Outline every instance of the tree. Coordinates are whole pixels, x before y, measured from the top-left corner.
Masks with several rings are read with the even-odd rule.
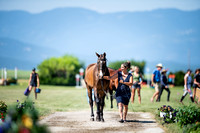
[[[75,76],[78,72],[79,74],[79,69],[84,66],[82,62],[81,64],[80,62],[77,57],[76,57],[69,55],[65,55],[65,56],[57,58],[54,57],[43,61],[39,66],[38,64],[39,75],[41,84],[59,85],[75,85]]]
[[[185,73],[182,71],[178,71],[176,72],[175,73],[175,85],[178,86],[183,86],[184,84],[184,77]]]
[[[130,61],[131,65],[136,66],[138,66],[140,70],[141,73],[144,74],[144,68],[146,63],[144,62],[146,61],[140,61],[142,62],[131,60]],[[120,60],[122,61],[117,61],[109,63],[108,67],[115,69],[119,69],[121,67],[121,63],[122,64],[128,60]]]

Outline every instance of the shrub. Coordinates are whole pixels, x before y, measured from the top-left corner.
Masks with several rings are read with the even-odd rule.
[[[189,124],[194,124],[200,122],[200,108],[196,107],[197,106],[193,106],[189,105],[191,106],[183,106],[178,109],[178,111],[176,119],[178,123],[179,126],[181,127],[185,126]]]
[[[131,65],[138,66],[139,68],[141,73],[143,74],[144,73],[145,63],[146,65],[145,61],[140,61],[142,62],[131,60],[130,61]],[[115,69],[119,69],[121,67],[121,63],[122,65],[125,61],[126,63],[126,60],[121,60],[123,61],[117,61],[109,63],[108,67]]]
[[[84,67],[83,63],[80,62],[76,57],[68,55],[65,55],[65,56],[57,58],[54,57],[43,61],[38,67],[39,71],[39,75],[40,81],[41,84],[58,85],[75,85],[75,76],[78,72],[79,74],[79,69],[82,67]]]

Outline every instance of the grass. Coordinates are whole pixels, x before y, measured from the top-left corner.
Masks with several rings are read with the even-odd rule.
[[[57,86],[41,85],[40,87],[42,90],[40,94],[38,94],[38,100],[34,100],[34,94],[32,91],[30,97],[35,103],[35,107],[36,106],[39,112],[40,116],[45,116],[57,111],[71,111],[86,110],[90,111],[88,102],[87,101],[86,89],[78,89],[74,87],[61,86]],[[178,101],[179,101],[183,93],[183,87],[178,87],[170,88],[171,91],[170,102],[167,102],[167,92],[163,90],[163,94],[161,98],[161,102],[157,103],[158,102],[151,103],[150,100],[151,97],[155,91],[151,88],[143,87],[141,91],[142,101],[142,102],[141,106],[138,102],[137,92],[136,95],[134,104],[129,103],[129,112],[150,112],[154,114],[157,114],[157,110],[160,106],[165,105],[169,105],[175,108],[182,106]],[[28,84],[28,80],[19,80],[17,85],[5,86],[0,86],[0,100],[1,100],[5,101],[9,108],[10,106],[16,105],[16,101],[18,100],[22,102],[27,98],[23,95],[24,91],[26,88]],[[110,111],[117,111],[116,102],[115,100],[113,101],[114,109],[110,109],[110,99],[104,101],[106,102],[105,110]],[[165,126],[169,132],[173,132],[178,130],[181,129],[172,124],[169,124]],[[184,101],[183,101],[185,105],[193,104],[190,100],[189,96],[188,94]],[[157,119],[161,124],[161,122],[158,117]]]

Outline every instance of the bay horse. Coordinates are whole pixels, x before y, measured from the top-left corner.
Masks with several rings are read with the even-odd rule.
[[[113,102],[114,96],[113,95],[113,91],[117,91],[116,90],[118,86],[118,79],[117,78],[113,80],[110,80],[109,91],[111,104],[111,108],[113,108]],[[110,68],[108,68],[110,75],[111,76],[112,76],[117,73],[118,73],[119,70],[114,69]]]
[[[104,122],[103,113],[103,109],[105,104],[104,99],[105,101],[106,92],[108,91],[110,83],[110,81],[108,80],[103,79],[103,76],[110,76],[109,71],[107,67],[106,53],[99,55],[97,52],[96,54],[98,58],[97,63],[91,64],[86,68],[85,75],[85,82],[87,89],[89,100],[89,102],[91,110],[91,116],[90,120],[93,121],[94,121],[93,103],[92,94],[92,89],[94,89],[94,99],[97,107],[96,116],[96,121],[100,121]]]

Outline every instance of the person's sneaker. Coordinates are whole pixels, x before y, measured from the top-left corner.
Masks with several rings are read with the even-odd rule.
[[[124,120],[124,123],[128,122],[126,121],[128,120]]]
[[[125,121],[122,119],[118,122],[123,123]]]

